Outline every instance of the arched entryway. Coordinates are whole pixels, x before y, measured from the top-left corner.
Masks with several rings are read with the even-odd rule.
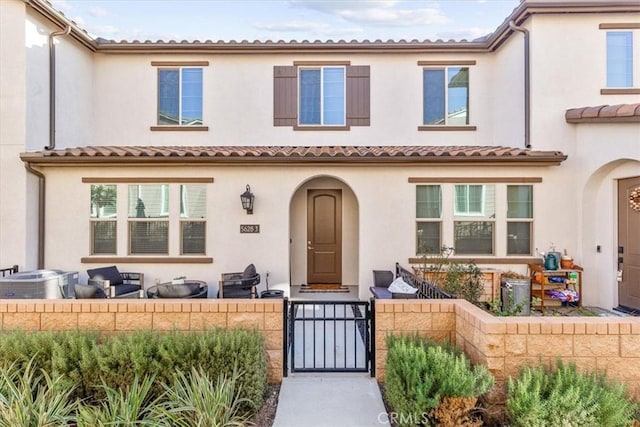
[[[358,223],[359,211],[357,199],[349,185],[336,177],[324,176],[314,176],[301,183],[293,195],[290,206],[290,271],[291,285],[296,286],[313,283],[324,284],[339,284],[343,286],[358,286]]]

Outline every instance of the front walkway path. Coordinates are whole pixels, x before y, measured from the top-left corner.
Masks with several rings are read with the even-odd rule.
[[[371,427],[389,425],[388,418],[377,382],[367,374],[304,374],[296,373],[284,378],[281,385],[277,410],[273,427],[336,427],[340,426],[359,427]]]

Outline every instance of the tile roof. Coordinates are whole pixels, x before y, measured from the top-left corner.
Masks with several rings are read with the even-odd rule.
[[[21,153],[22,161],[34,163],[174,163],[186,162],[217,163],[275,163],[279,162],[322,163],[356,162],[361,163],[477,163],[496,162],[500,163],[527,162],[553,164],[558,164],[567,158],[563,153],[556,151],[539,151],[499,146],[89,146],[46,151]]]
[[[602,105],[599,106],[574,108],[567,110],[565,114],[565,118],[568,123],[601,123],[640,122],[640,103],[632,104]]]

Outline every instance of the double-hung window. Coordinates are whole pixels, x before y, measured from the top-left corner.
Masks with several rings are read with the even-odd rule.
[[[532,236],[533,214],[533,187],[530,185],[507,185],[507,255],[528,255],[532,253]]]
[[[181,247],[180,253],[189,255],[205,253],[206,219],[206,186],[197,184],[180,185],[180,225]]]
[[[117,193],[115,185],[91,185],[91,198],[90,221],[91,237],[90,250],[92,254],[116,254],[117,250]]]
[[[158,68],[158,106],[157,125],[183,126],[201,126],[203,122],[203,70],[199,67],[178,67],[174,68]]]
[[[640,22],[616,22],[614,23],[601,23],[599,27],[603,31],[603,43],[606,50],[606,72],[602,79],[605,87],[599,92],[604,95],[635,95],[640,94],[640,69],[639,65],[640,53]]]
[[[423,68],[423,125],[428,126],[464,126],[469,125],[469,67],[453,67]]]
[[[630,31],[612,31],[607,33],[607,87],[612,88],[628,88],[633,86],[633,33]]]
[[[181,255],[190,256],[206,254],[207,191],[206,182],[213,182],[206,178],[192,180],[188,183],[150,183],[138,184],[134,182],[123,184],[91,184],[90,231],[91,255],[153,255],[158,256]],[[126,246],[118,244],[118,234]]]
[[[345,109],[346,105],[345,84],[345,66],[325,66],[327,67],[307,68],[302,66],[299,70],[299,125],[330,126],[342,126],[346,125]]]
[[[416,254],[434,254],[439,253],[442,246],[441,242],[442,222],[442,194],[440,185],[418,185],[416,189]]]

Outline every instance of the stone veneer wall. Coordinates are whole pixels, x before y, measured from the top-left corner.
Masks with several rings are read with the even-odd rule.
[[[521,366],[540,363],[553,364],[558,359],[575,362],[580,369],[605,371],[609,377],[626,383],[631,394],[640,400],[640,318],[634,317],[496,317],[463,300],[376,300],[376,376],[384,381],[384,365],[387,351],[384,337],[390,333],[407,333],[416,332],[439,340],[448,340],[464,350],[473,363],[486,365],[497,380],[493,398],[499,402],[504,396],[504,383],[509,376],[516,376]]]
[[[264,334],[268,365],[268,382],[280,382],[282,378],[283,350],[283,300],[235,300],[231,299],[219,300],[215,299],[171,300],[126,299],[108,301],[102,300],[73,300],[0,300],[0,326],[2,331],[18,329],[29,331],[91,329],[108,333],[132,331],[136,329],[150,329],[159,331],[180,330],[201,330],[212,327],[231,328],[256,328]]]

